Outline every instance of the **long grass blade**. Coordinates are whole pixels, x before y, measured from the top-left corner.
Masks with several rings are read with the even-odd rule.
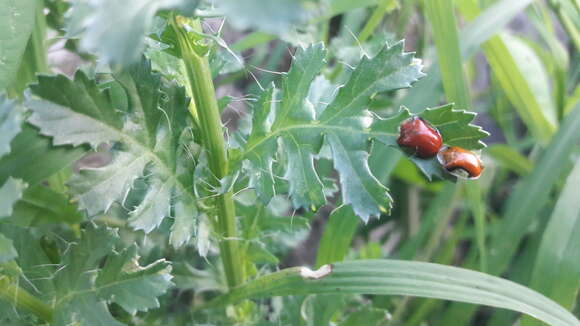
[[[560,196],[543,236],[533,273],[530,287],[544,294],[568,309],[573,308],[580,285],[580,259],[578,259],[578,250],[580,246],[580,204],[578,197],[578,185],[580,185],[580,158],[576,163],[574,169],[568,177],[564,188]],[[541,325],[536,321],[526,318],[521,325],[527,326]]]
[[[318,266],[343,260],[349,249],[353,238],[356,232],[360,219],[354,213],[350,205],[347,205],[336,208],[330,215],[329,220],[325,226],[324,232],[320,241],[320,245],[318,251],[316,265]]]
[[[303,267],[290,268],[258,278],[235,289],[211,302],[209,306],[218,306],[234,303],[244,299],[292,295],[321,294],[364,294],[387,295],[404,295],[457,301],[515,310],[529,315],[555,326],[579,326],[580,322],[568,311],[549,299],[534,291],[510,281],[478,272],[449,266],[429,263],[392,260],[359,260],[325,265],[315,272]]]

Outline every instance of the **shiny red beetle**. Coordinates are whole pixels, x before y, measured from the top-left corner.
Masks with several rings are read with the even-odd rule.
[[[422,158],[429,158],[437,155],[442,145],[442,138],[439,132],[420,117],[416,116],[403,122],[400,126],[400,134],[397,140],[398,145],[407,149],[412,150],[412,154]]]
[[[475,153],[457,146],[451,146],[441,149],[437,156],[439,161],[445,169],[451,173],[456,174],[457,171],[464,171],[470,179],[475,179],[479,177],[484,167],[479,157]]]

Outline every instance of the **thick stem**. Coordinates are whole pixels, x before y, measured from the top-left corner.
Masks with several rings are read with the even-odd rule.
[[[211,73],[207,56],[198,52],[187,36],[186,32],[176,19],[172,19],[172,24],[178,40],[182,57],[195,104],[196,116],[202,137],[203,144],[208,154],[209,167],[215,178],[212,179],[213,185],[218,189],[220,180],[228,175],[228,162],[222,126]],[[215,230],[222,238],[220,242],[220,251],[228,286],[231,288],[243,283],[245,277],[238,237],[238,232],[235,219],[235,209],[232,192],[227,192],[214,198],[217,210]],[[200,24],[196,19],[191,27],[198,33],[202,32]]]
[[[0,300],[5,300],[14,306],[19,309],[25,310],[48,322],[52,320],[53,311],[50,306],[41,301],[23,289],[11,283],[11,281],[6,277],[0,276]]]

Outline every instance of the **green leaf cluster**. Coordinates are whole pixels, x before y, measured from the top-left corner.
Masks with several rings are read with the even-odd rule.
[[[33,111],[29,121],[40,129],[40,133],[52,137],[55,145],[78,145],[87,144],[96,149],[100,144],[110,144],[112,148],[112,162],[104,167],[84,169],[81,174],[73,177],[69,184],[81,209],[86,209],[89,216],[108,211],[114,203],[123,204],[128,196],[135,196],[140,199],[134,207],[127,207],[131,210],[129,222],[132,227],[148,233],[160,225],[164,218],[171,216],[174,220],[169,242],[177,247],[187,242],[194,233],[197,213],[197,200],[191,191],[193,182],[192,170],[195,148],[192,137],[193,133],[187,124],[188,119],[187,110],[188,101],[183,88],[165,80],[158,74],[152,72],[149,61],[143,61],[116,73],[107,84],[98,84],[80,70],[72,81],[64,76],[39,76],[38,84],[30,86],[34,96],[25,103]],[[144,189],[135,189],[135,183],[138,179],[143,181]]]

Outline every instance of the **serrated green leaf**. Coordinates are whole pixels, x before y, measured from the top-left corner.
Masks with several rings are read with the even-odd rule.
[[[23,193],[27,186],[23,181],[9,177],[6,181],[0,188],[0,219],[11,215],[13,211],[13,205],[21,198]]]
[[[22,116],[21,112],[15,102],[7,98],[4,94],[0,94],[0,133],[3,137],[0,137],[0,158],[11,151],[10,144],[15,136],[20,132],[21,128]]]
[[[51,143],[51,139],[40,135],[37,129],[29,124],[24,124],[21,132],[12,141],[11,146],[18,149],[11,152],[0,159],[0,183],[2,183],[10,176],[24,180],[31,186],[36,185],[60,170],[71,165],[85,154],[87,148],[83,146],[75,148],[68,146],[53,147]]]
[[[137,254],[137,247],[133,245],[118,254],[112,254],[107,260],[106,264],[100,271],[96,279],[95,284],[98,289],[98,297],[109,302],[114,302],[118,304],[131,314],[135,314],[138,311],[145,311],[150,309],[159,307],[159,303],[157,297],[165,293],[172,284],[170,272],[171,268],[168,262],[163,259],[154,262],[146,266],[142,267],[136,264]]]
[[[248,169],[252,171],[249,175],[249,186],[256,189],[259,198],[264,204],[268,203],[275,193],[274,184],[274,175],[272,169],[273,159],[273,155],[276,149],[276,142],[273,140],[262,146],[267,147],[263,155],[249,155],[247,159]],[[248,144],[256,143],[266,136],[271,127],[271,121],[268,121],[269,114],[274,111],[275,101],[274,93],[275,89],[271,84],[260,96],[253,109],[252,132],[248,140]]]
[[[472,124],[471,124],[477,113],[460,110],[455,110],[453,104],[448,104],[435,108],[429,108],[418,114],[424,119],[437,128],[443,139],[444,144],[451,146],[457,146],[472,150],[480,149],[487,146],[480,140],[490,135],[480,127]]]
[[[480,127],[472,124],[471,123],[477,114],[461,110],[453,110],[454,104],[448,104],[438,107],[432,108],[428,108],[417,114],[428,122],[440,132],[444,144],[451,146],[458,146],[472,150],[484,148],[485,144],[480,140],[490,135]],[[371,132],[373,132],[376,139],[389,146],[397,146],[396,140],[399,135],[399,127],[402,122],[412,116],[411,112],[405,107],[401,107],[400,111],[395,116],[385,119],[376,121],[371,127]]]
[[[79,203],[79,208],[86,209],[91,216],[103,211],[108,211],[112,204],[116,201],[123,202],[132,187],[134,180],[142,175],[148,160],[147,156],[139,156],[132,153],[121,152],[114,158],[112,163],[100,168],[86,168],[82,170],[80,175],[72,177],[69,183],[70,188],[75,190],[75,196]],[[148,232],[156,226],[154,224]],[[147,216],[139,216],[145,219]],[[149,201],[144,203],[148,205]]]
[[[361,135],[341,134],[336,133],[327,135],[327,139],[332,147],[334,164],[335,168],[340,174],[340,181],[343,201],[345,205],[351,204],[356,214],[367,223],[369,216],[376,216],[390,211],[392,203],[392,199],[389,194],[387,188],[383,185],[372,175],[368,165],[368,153],[366,149],[365,137]]]
[[[313,83],[324,63],[326,52],[321,44],[315,44],[305,49],[298,49],[288,74],[282,79],[282,96],[278,104],[262,105],[269,100],[262,100],[256,110],[260,117],[255,119],[262,123],[269,114],[274,114],[272,127],[262,125],[252,130],[244,149],[237,159],[251,161],[248,173],[263,176],[264,171],[271,171],[267,161],[276,155],[278,137],[286,161],[284,178],[289,181],[291,199],[295,207],[315,208],[325,203],[324,188],[313,163],[325,140],[330,146],[335,168],[339,171],[340,183],[346,191],[342,191],[344,204],[351,204],[357,215],[366,221],[371,217],[390,210],[391,201],[386,188],[372,175],[368,167],[368,138],[376,135],[369,134],[367,128],[373,118],[368,113],[366,106],[371,96],[377,93],[408,87],[422,76],[421,65],[414,61],[412,54],[403,52],[403,42],[386,46],[372,58],[364,57],[351,75],[345,85],[335,92],[336,87],[328,85],[319,79]],[[266,187],[255,187],[262,201],[271,195]],[[271,98],[270,102],[276,102],[271,90],[267,90],[261,98]],[[322,99],[332,100],[330,104],[318,103]],[[320,95],[321,89],[328,93]]]
[[[64,222],[69,224],[78,223],[83,220],[83,216],[76,205],[70,202],[66,196],[43,185],[36,185],[27,189],[23,194],[22,199],[18,201],[14,207],[14,210],[8,222],[16,225],[25,226],[41,225],[47,223],[60,223]]]
[[[123,203],[133,188],[134,181],[141,177],[147,186],[141,201],[133,206],[129,223],[136,229],[148,232],[159,226],[163,219],[169,216],[175,204],[185,199],[191,205],[197,205],[192,190],[191,170],[187,166],[191,164],[190,152],[180,144],[180,138],[190,133],[187,129],[188,113],[187,108],[188,102],[184,89],[164,80],[157,74],[152,72],[149,61],[144,61],[112,75],[122,88],[116,98],[126,96],[127,111],[118,110],[111,98],[109,89],[100,92],[100,86],[88,79],[84,73],[78,72],[72,81],[63,76],[41,76],[37,85],[31,86],[32,91],[39,99],[29,99],[28,104],[33,113],[29,121],[40,129],[41,133],[51,136],[55,145],[66,144],[77,145],[87,143],[94,147],[104,142],[113,142],[113,160],[109,165],[98,168],[86,169],[71,179],[70,184],[82,209],[86,209],[90,215],[107,211],[114,202]],[[174,235],[172,244],[185,243],[184,237],[192,236],[193,227],[185,227],[174,231],[180,233],[178,242]],[[195,220],[196,209],[188,209],[190,219]]]
[[[160,10],[181,8],[185,8],[188,12],[192,12],[198,1],[178,0],[147,0],[143,1],[135,0],[126,1],[106,0],[89,1],[81,0],[76,0],[67,14],[67,36],[72,37],[81,37],[80,46],[85,50],[98,55],[101,60],[107,63],[116,63],[124,65],[136,62],[144,49],[145,36],[152,32],[155,14]]]
[[[175,213],[174,222],[172,226],[169,240],[172,245],[177,248],[188,242],[196,232],[196,218],[198,215],[198,209],[194,203],[188,203],[184,201],[181,201],[175,204]]]
[[[323,185],[314,167],[314,155],[320,148],[319,142],[313,143],[313,142],[322,140],[316,132],[311,130],[299,134],[295,133],[288,133],[282,139],[282,143],[288,162],[286,172],[284,177],[289,183],[289,193],[295,207],[309,207],[307,208],[319,207],[325,203],[325,198],[323,190]]]
[[[444,172],[441,166],[436,157],[428,159],[424,159],[413,156],[409,158],[419,169],[425,176],[430,182],[436,178],[443,179],[450,176]]]
[[[171,198],[173,186],[172,182],[169,179],[165,180],[158,179],[154,174],[151,178],[150,184],[151,190],[147,192],[141,203],[134,210],[130,212],[131,217],[129,220],[130,225],[137,230],[144,230],[147,234],[160,225],[164,217],[169,215],[171,207]],[[129,187],[132,182],[132,180],[130,180]]]
[[[2,11],[0,18],[0,89],[4,89],[9,86],[16,74],[23,54],[30,35],[34,26],[35,11],[37,3],[37,0],[20,0],[18,1],[2,1],[0,4]]]
[[[62,263],[64,267],[54,279],[55,289],[55,308],[54,325],[68,325],[72,323],[79,323],[83,325],[125,325],[114,319],[106,303],[115,302],[132,314],[138,311],[144,311],[158,306],[157,297],[166,292],[171,285],[170,266],[164,259],[143,267],[139,266],[135,245],[123,250],[118,249],[120,243],[117,232],[112,229],[89,226],[83,233],[80,241],[72,245],[68,253],[64,257]],[[106,259],[102,269],[98,269],[103,259]]]
[[[471,124],[476,114],[471,112],[453,109],[454,104],[448,104],[434,108],[428,108],[417,114],[428,122],[440,132],[444,144],[451,146],[459,146],[464,148],[473,150],[480,149],[487,146],[480,140],[490,135],[479,126]],[[407,107],[402,107],[395,116],[386,119],[376,120],[371,127],[371,134],[374,138],[388,146],[399,148],[396,141],[399,135],[399,127],[402,122],[413,116]],[[408,158],[412,160],[428,179],[431,180],[436,177],[441,179],[447,176],[443,171],[436,157],[428,159],[423,159],[413,156],[407,154]]]
[[[76,146],[87,143],[95,148],[102,143],[118,140],[123,136],[117,131],[123,127],[120,113],[110,104],[107,91],[102,93],[95,81],[89,79],[83,72],[79,70],[72,81],[63,75],[51,76],[42,75],[38,77],[38,83],[30,86],[33,93],[46,101],[28,100],[25,104],[33,113],[28,121],[32,124],[40,128],[42,134],[53,137],[53,145],[71,145]]]

